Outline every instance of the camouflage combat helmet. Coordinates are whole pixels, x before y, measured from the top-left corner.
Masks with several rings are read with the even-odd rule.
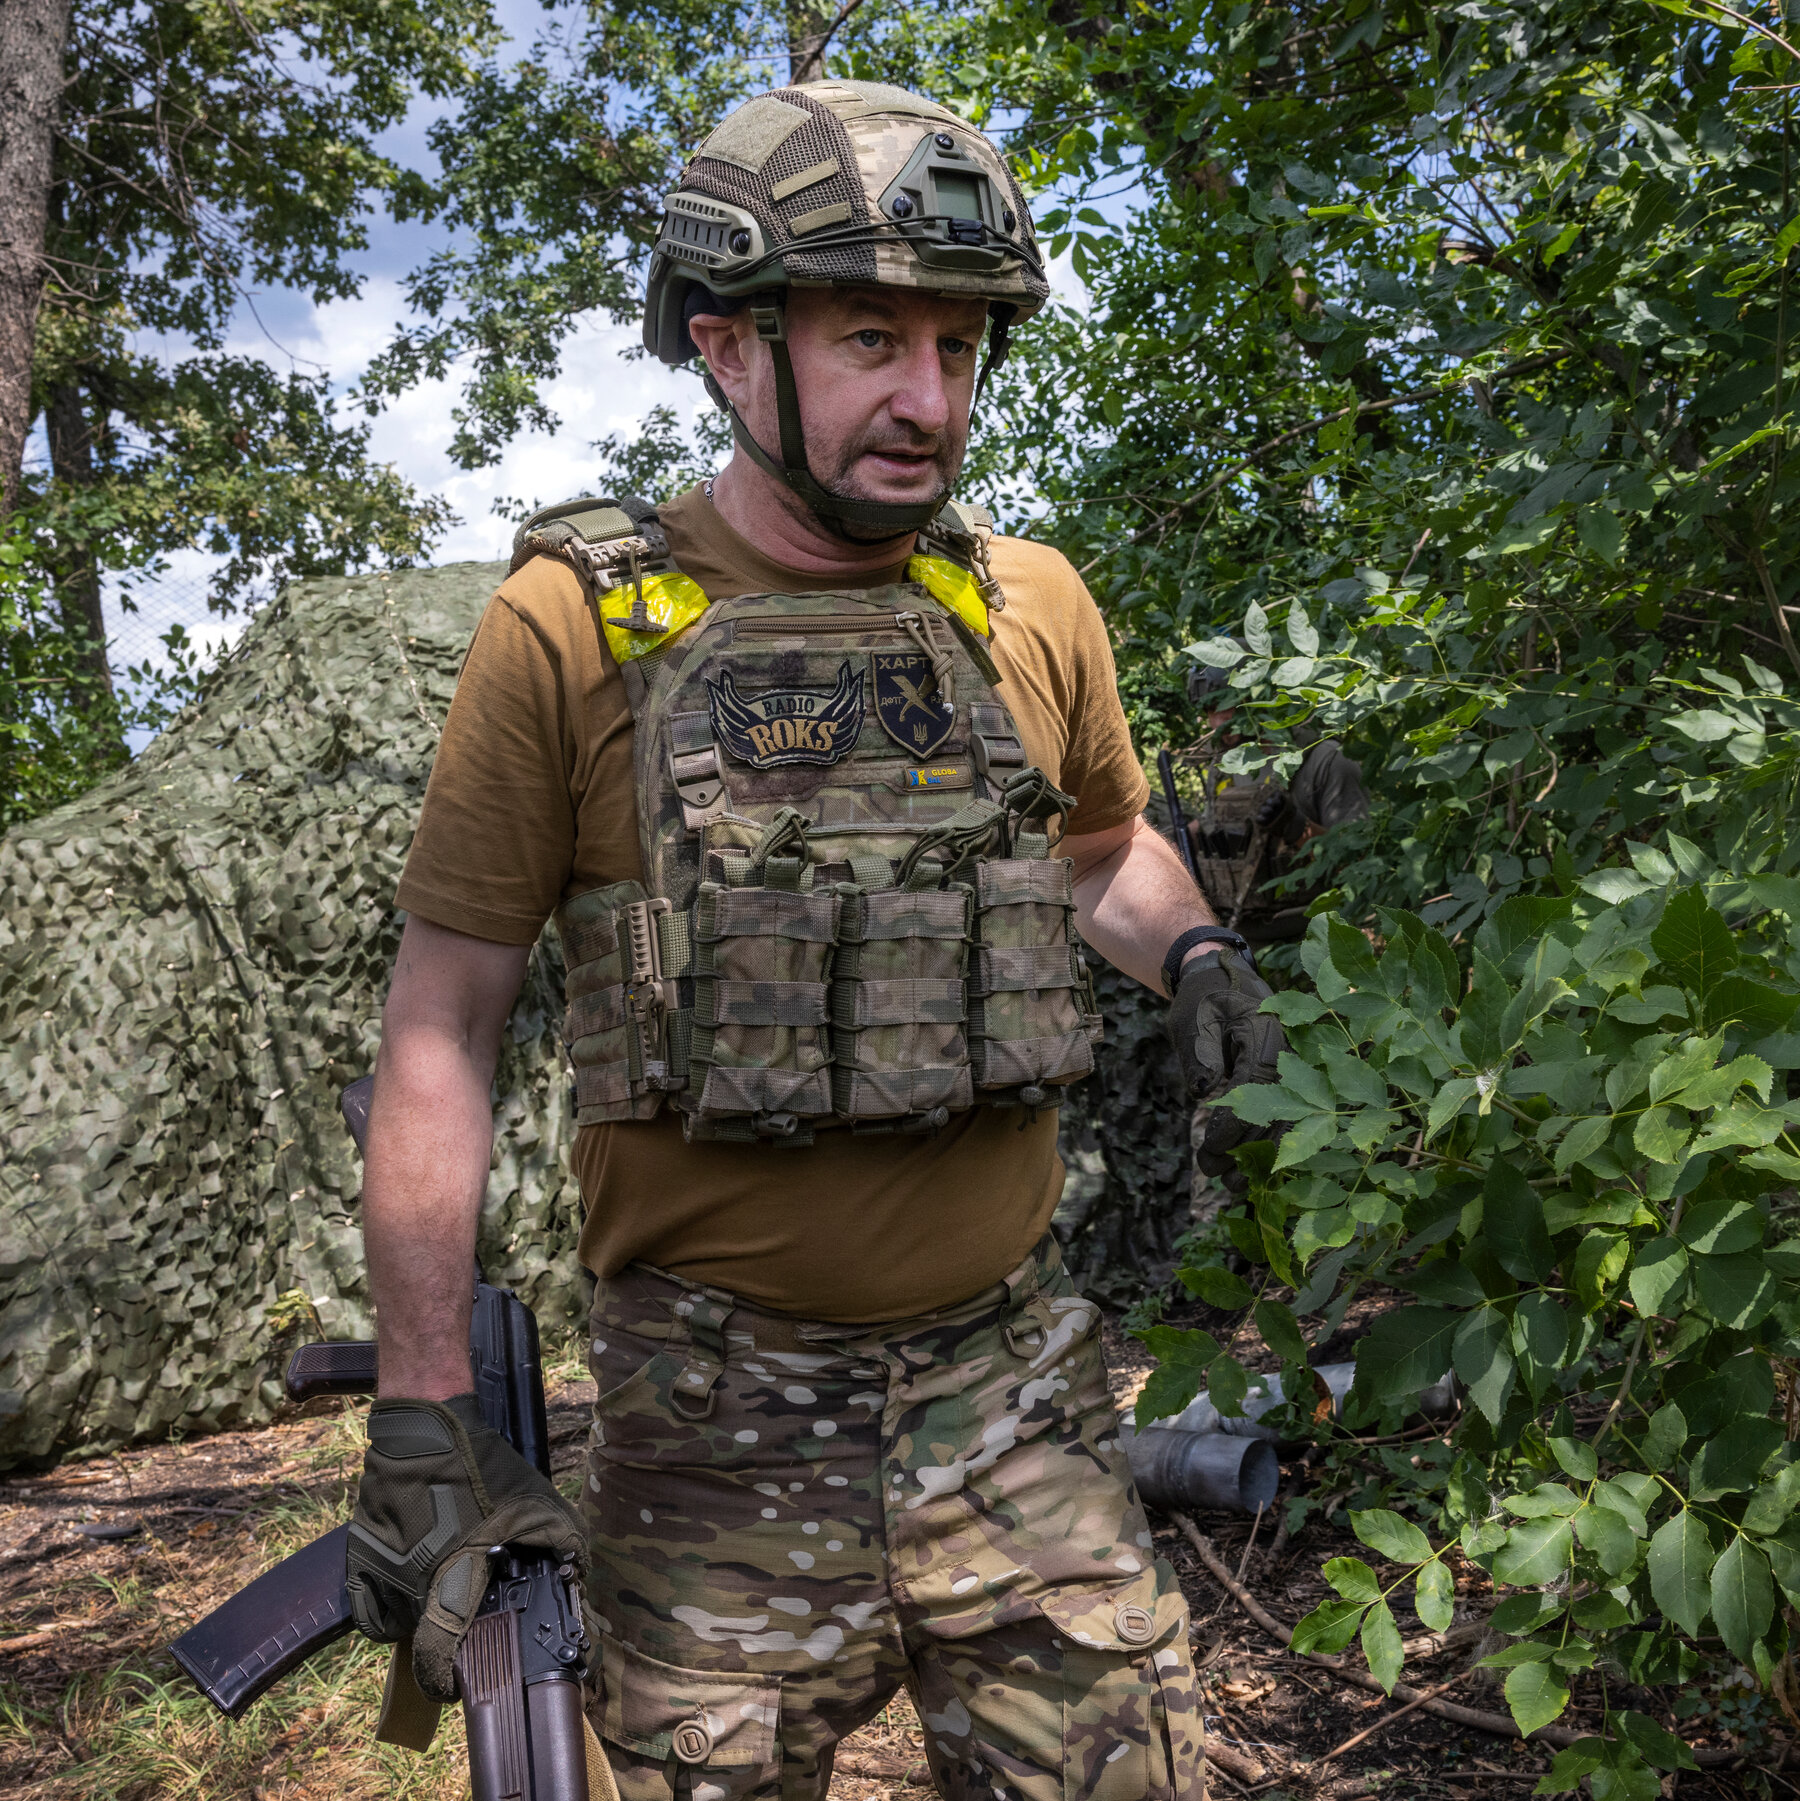
[[[797,392],[786,344],[785,295],[789,285],[886,285],[986,300],[993,325],[976,392],[1005,355],[1010,327],[1042,306],[1049,290],[1024,198],[999,153],[983,135],[951,112],[895,86],[826,79],[760,94],[729,114],[690,161],[666,206],[648,277],[644,343],[656,357],[674,367],[698,355],[687,325],[695,314],[751,306],[758,334],[770,346],[777,383],[780,459],[757,443],[708,371],[708,391],[730,418],[736,440],[758,465],[791,488],[827,526],[844,535],[851,526],[898,534],[928,525],[939,503],[882,503],[835,496],[816,481],[807,462]]]

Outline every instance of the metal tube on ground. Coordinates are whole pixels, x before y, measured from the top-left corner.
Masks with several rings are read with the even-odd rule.
[[[1139,1433],[1121,1421],[1120,1436],[1140,1495],[1146,1503],[1167,1512],[1200,1509],[1254,1512],[1273,1503],[1280,1485],[1280,1468],[1275,1446],[1263,1440],[1219,1433],[1160,1430]]]

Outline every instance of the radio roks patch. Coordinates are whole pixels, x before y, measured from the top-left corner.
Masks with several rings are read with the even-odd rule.
[[[940,697],[930,658],[917,652],[875,651],[872,655],[876,718],[887,735],[914,757],[926,757],[949,737],[955,722],[955,709]]]
[[[824,766],[837,763],[853,749],[865,715],[864,673],[843,662],[835,689],[827,692],[795,688],[775,689],[748,698],[740,693],[729,668],[706,684],[714,736],[734,758],[759,770],[806,764]]]

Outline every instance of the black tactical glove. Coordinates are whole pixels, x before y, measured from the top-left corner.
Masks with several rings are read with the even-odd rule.
[[[1257,1010],[1272,991],[1247,960],[1227,945],[1188,961],[1180,974],[1169,1016],[1170,1034],[1184,1078],[1196,1096],[1208,1096],[1240,1083],[1267,1082],[1277,1079],[1277,1058],[1287,1045],[1279,1021]],[[1240,1144],[1279,1130],[1241,1121],[1223,1105],[1213,1105],[1197,1161],[1203,1172],[1214,1177],[1235,1177],[1238,1168],[1230,1152]]]
[[[548,1552],[586,1571],[585,1535],[578,1515],[545,1477],[484,1422],[473,1393],[438,1402],[381,1398],[371,1406],[364,1471],[349,1537],[346,1578],[356,1624],[368,1636],[381,1642],[413,1641],[413,1671],[420,1689],[434,1701],[456,1699],[453,1658],[480,1605],[488,1580],[488,1549],[503,1544]]]

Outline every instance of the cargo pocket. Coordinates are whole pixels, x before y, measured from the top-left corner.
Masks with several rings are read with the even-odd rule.
[[[831,1115],[829,983],[840,901],[836,892],[703,883],[700,887],[695,911],[694,1008],[689,1079],[698,1090],[698,1136],[792,1137],[797,1123]]]
[[[832,1082],[835,1112],[853,1121],[912,1121],[940,1127],[951,1112],[969,1108],[972,1096],[967,1039],[965,975],[972,889],[955,884],[932,891],[843,889],[832,990],[833,1059]]]
[[[976,865],[975,944],[971,956],[969,1031],[971,1060],[978,1097],[1001,1104],[1047,1105],[1056,1101],[1046,1090],[1079,1079],[1093,1069],[1092,1045],[1082,997],[1082,969],[1069,930],[1073,910],[1072,863],[1063,858],[984,859]]]
[[[628,994],[629,951],[620,931],[620,915],[632,905],[644,906],[644,890],[634,881],[588,891],[565,902],[553,915],[566,963],[564,1037],[572,1067],[576,1123],[581,1125],[653,1118],[663,1097],[647,1083],[646,1074],[659,1053],[656,1045],[647,1041],[647,1018]]]
[[[1064,1645],[1064,1795],[1100,1801],[1136,1801],[1184,1793],[1173,1781],[1167,1698],[1156,1659],[1185,1632],[1186,1610],[1177,1585],[1153,1566],[1110,1588],[1056,1593],[1039,1599],[1040,1610]]]
[[[597,1726],[602,1738],[642,1757],[696,1769],[733,1772],[732,1790],[746,1790],[779,1778],[778,1728],[781,1678],[760,1673],[698,1672],[664,1664],[609,1636],[601,1640],[601,1686]]]

